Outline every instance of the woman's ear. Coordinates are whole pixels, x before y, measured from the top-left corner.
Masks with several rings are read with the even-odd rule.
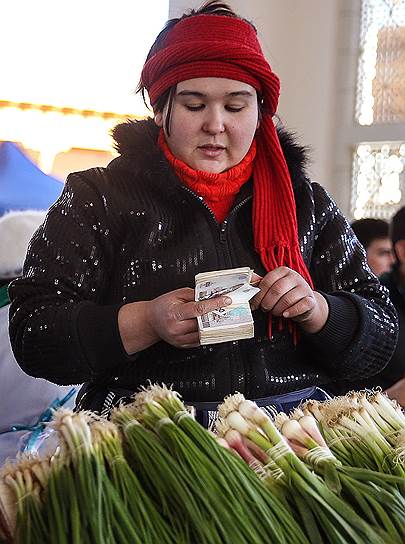
[[[154,121],[157,126],[161,128],[163,125],[163,114],[160,112],[156,112],[154,116]]]

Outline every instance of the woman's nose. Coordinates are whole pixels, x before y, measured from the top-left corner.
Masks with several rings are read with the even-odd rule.
[[[210,134],[216,134],[221,133],[225,131],[225,125],[224,121],[223,116],[219,111],[208,111],[204,120],[203,125],[203,130]]]

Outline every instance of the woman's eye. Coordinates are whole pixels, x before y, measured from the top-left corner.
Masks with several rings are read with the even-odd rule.
[[[228,105],[227,107],[226,105],[226,110],[230,112],[238,112],[242,110],[243,108],[243,106],[234,106]]]
[[[186,107],[188,110],[193,111],[198,111],[203,109],[204,107],[204,105],[202,104],[187,104]]]

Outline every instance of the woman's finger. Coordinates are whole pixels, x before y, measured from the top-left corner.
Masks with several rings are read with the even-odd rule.
[[[175,308],[175,317],[178,321],[182,321],[194,318],[225,307],[232,303],[232,298],[225,296],[219,296],[214,298],[193,302],[189,302],[182,304],[177,304]]]
[[[302,282],[299,281],[298,275],[288,274],[274,282],[270,289],[266,293],[261,302],[261,308],[265,311],[269,311],[273,312],[275,307],[279,304],[281,304],[284,297],[288,296],[293,290],[302,286]],[[285,309],[288,307],[284,304],[283,309]],[[291,306],[296,300],[290,303]]]
[[[301,298],[298,302],[283,312],[283,317],[293,319],[299,322],[306,320],[311,313],[314,308],[315,308],[316,302],[313,296],[306,296]]]
[[[297,273],[286,267],[280,267],[268,273],[264,277],[257,286],[260,288],[260,292],[255,295],[250,301],[251,307],[254,310],[262,306],[262,302],[264,298],[270,294],[271,295],[275,284],[284,278],[287,278],[292,275]],[[279,297],[273,299],[275,300],[268,299],[268,304],[265,309],[267,311],[271,309],[275,304]],[[292,284],[288,289],[288,290],[294,286]]]
[[[254,272],[253,271],[252,276],[250,282],[251,285],[258,285],[263,278],[263,277]]]
[[[175,300],[180,301],[189,302],[194,301],[195,297],[195,290],[191,288],[187,287],[183,288],[180,288],[171,292],[170,294],[174,297],[175,297]]]
[[[309,289],[301,285],[297,285],[299,286],[295,286],[284,294],[276,303],[271,309],[271,313],[276,316],[281,316],[287,310],[292,307],[305,297],[310,296]],[[262,303],[262,307],[267,307],[267,298],[266,296]]]
[[[182,336],[177,338],[176,339],[176,347],[178,347],[184,349],[188,349],[200,346],[200,341],[198,332],[194,332]]]
[[[176,323],[176,336],[181,337],[191,333],[198,332],[198,324],[196,318],[191,318],[193,319],[189,319],[181,321]]]

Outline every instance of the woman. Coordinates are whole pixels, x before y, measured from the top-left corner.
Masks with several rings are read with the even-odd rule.
[[[70,174],[63,194],[32,241],[23,276],[12,285],[11,337],[17,359],[26,372],[62,384],[86,381],[79,407],[95,409],[106,415],[117,400],[128,397],[148,380],[170,384],[207,419],[224,396],[237,390],[265,405],[274,405],[287,409],[309,395],[318,395],[315,386],[327,386],[343,376],[352,381],[379,371],[390,358],[396,342],[396,316],[386,294],[367,267],[361,249],[341,213],[322,187],[310,183],[304,172],[305,153],[282,128],[277,132],[273,123],[279,92],[279,81],[264,58],[253,26],[233,13],[227,5],[213,1],[183,18],[170,21],[154,43],[142,72],[140,90],[148,93],[155,119],[121,124],[113,131],[120,156],[106,168]],[[254,339],[200,347],[196,317],[229,304],[227,296],[194,303],[194,280],[196,273],[249,265],[258,275],[260,291],[252,301],[255,329]]]

